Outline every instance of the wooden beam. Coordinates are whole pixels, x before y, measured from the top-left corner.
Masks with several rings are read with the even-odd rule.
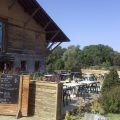
[[[59,43],[59,44],[54,47],[51,51],[52,53],[62,42]]]
[[[51,44],[48,48],[50,51],[50,48],[56,43],[55,42],[51,43]]]
[[[48,43],[46,47],[48,48],[50,42],[58,35],[60,31],[57,31],[49,41],[48,39]]]
[[[50,40],[50,42],[59,34],[59,30],[58,32],[56,32]]]
[[[51,22],[50,20],[45,26],[43,29],[45,30],[50,24]]]
[[[50,43],[46,42],[45,45],[45,46],[47,49]]]
[[[45,30],[49,25],[51,22],[50,20],[45,26],[43,29],[45,32]],[[37,38],[41,35],[40,33],[38,36],[37,34]],[[48,33],[50,32],[46,32],[44,33]],[[51,31],[50,31],[51,33],[53,32]],[[55,30],[54,33],[56,32]]]
[[[53,33],[60,32],[58,30],[56,31],[57,30],[53,31],[46,31],[46,33]]]
[[[34,15],[38,12],[40,8],[37,8],[30,16],[26,22],[24,23],[24,27],[30,22]]]
[[[43,33],[47,33],[45,34],[50,33],[55,33],[60,31],[46,31]],[[41,34],[40,32],[38,36],[37,34],[37,39]]]
[[[17,1],[18,0],[13,0],[13,1],[10,5],[9,7],[8,5],[8,10],[10,10],[14,5]]]

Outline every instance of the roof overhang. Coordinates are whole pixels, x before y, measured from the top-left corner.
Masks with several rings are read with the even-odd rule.
[[[71,41],[69,39],[63,32],[50,17],[40,5],[37,1],[38,0],[17,0],[19,3],[24,9],[24,11],[25,11],[33,18],[34,18],[37,23],[40,24],[46,33],[46,42],[67,42]]]

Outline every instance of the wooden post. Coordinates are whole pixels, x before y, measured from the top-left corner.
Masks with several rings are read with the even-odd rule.
[[[18,110],[16,117],[17,119],[22,116],[21,110],[22,106],[22,99],[23,87],[23,79],[21,75],[20,77],[20,82],[19,93],[19,97]]]
[[[28,109],[29,95],[29,90],[30,76],[28,75],[24,75],[23,78],[23,88],[22,101],[22,110],[21,108],[22,112],[22,116],[28,116]]]
[[[29,88],[30,76],[28,75],[23,75],[25,76],[21,76],[20,79],[20,84],[19,97],[18,112],[16,117],[18,118],[22,116],[27,116],[28,114],[28,104],[29,92]]]

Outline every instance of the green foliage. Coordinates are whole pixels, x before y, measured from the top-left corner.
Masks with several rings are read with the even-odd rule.
[[[114,66],[120,66],[120,53],[116,52],[114,52],[113,61]]]
[[[110,65],[111,67],[110,62],[106,61],[107,62],[103,62],[101,65],[101,67],[108,69],[109,69]]]
[[[120,83],[118,74],[116,70],[115,69],[111,69],[109,73],[110,74],[107,74],[103,83],[102,89],[102,93],[109,91],[110,89]]]
[[[114,114],[108,113],[110,114],[107,114],[108,119],[111,120],[120,120],[120,114]]]
[[[80,68],[81,66],[81,51],[79,46],[72,46],[68,47],[68,49],[64,52],[63,57],[63,58],[65,66],[65,69],[70,70],[74,68]]]
[[[38,73],[35,73],[31,74],[32,79],[35,80],[43,80],[44,74],[45,73],[36,72]]]
[[[114,87],[110,90],[106,92],[104,92],[103,96],[102,94],[101,102],[105,111],[111,113],[120,113],[120,91],[119,93],[120,89],[120,85],[115,87]]]
[[[113,64],[112,60],[113,58],[112,57],[114,52],[113,49],[108,46],[105,46],[100,44],[98,45],[92,45],[84,47],[83,51],[82,52],[82,62],[84,66],[93,66],[100,65],[106,62],[109,62],[111,66]]]
[[[107,112],[116,113],[120,113],[120,91],[119,93],[120,89],[120,83],[117,71],[113,69],[111,69],[109,74],[108,75],[107,74],[103,83],[102,90],[101,103],[106,113]]]
[[[84,47],[82,51],[79,46],[70,46],[67,48],[58,47],[47,57],[46,64],[46,68],[48,72],[53,72],[54,70],[58,70],[63,69],[70,70],[74,68],[76,69],[80,69],[82,67],[86,68],[87,67],[98,68],[107,69],[111,67],[112,66],[114,66],[118,68],[120,68],[116,66],[120,66],[120,53],[117,52],[112,49],[111,47],[99,44],[100,45],[92,45]]]
[[[66,120],[73,120],[73,116],[68,112],[66,112],[65,119]]]
[[[52,53],[53,54],[51,54],[47,57],[46,64],[46,68],[48,72],[53,72],[55,70],[64,69],[64,61],[62,60],[63,54],[66,50],[65,48],[61,48],[60,46],[56,48]]]
[[[94,113],[104,114],[104,111],[100,103],[100,100],[99,99],[95,99],[91,104],[91,112]]]

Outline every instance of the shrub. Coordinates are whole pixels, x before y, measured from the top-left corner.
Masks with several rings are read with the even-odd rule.
[[[101,99],[101,103],[105,111],[105,112],[118,113],[120,112],[120,91],[119,93],[120,89],[120,83],[118,74],[116,70],[115,69],[111,69],[109,74],[108,75],[107,74],[103,83],[102,92]]]
[[[100,101],[101,100],[98,99],[94,100],[91,104],[91,112],[94,113],[104,114],[105,113],[100,103]]]
[[[104,93],[101,98],[101,102],[103,107],[106,112],[115,113],[120,113],[120,91],[119,93],[120,89],[120,85],[119,85],[115,87],[114,87],[109,91]]]
[[[73,115],[72,115],[68,112],[66,112],[65,119],[66,120],[73,120]]]
[[[108,91],[114,86],[114,87],[120,83],[118,74],[116,70],[115,69],[111,69],[109,73],[110,74],[107,74],[103,83],[102,90],[102,94],[103,94]]]

